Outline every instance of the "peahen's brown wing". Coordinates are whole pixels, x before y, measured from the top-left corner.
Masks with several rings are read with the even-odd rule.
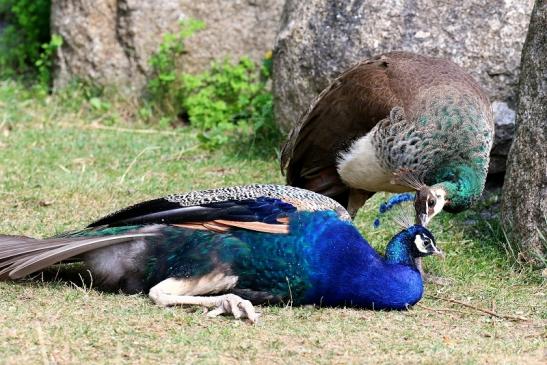
[[[340,196],[347,194],[348,187],[342,182],[336,170],[336,161],[341,151],[347,148],[355,139],[368,133],[378,122],[387,117],[393,107],[398,106],[403,108],[408,120],[413,119],[420,110],[420,104],[416,96],[422,91],[434,86],[456,84],[483,99],[486,106],[488,100],[476,82],[459,67],[450,61],[422,56],[406,52],[391,52],[362,61],[343,73],[326,89],[318,96],[310,108],[301,118],[290,133],[282,152],[281,167],[285,173],[288,184],[305,188],[331,197],[339,201],[344,206],[346,202]]]
[[[281,167],[285,171],[288,184],[306,188],[334,198],[348,189],[340,179],[336,171],[336,160],[340,151],[348,147],[353,140],[366,134],[382,119],[386,117],[393,106],[400,105],[400,100],[392,90],[389,73],[389,60],[382,56],[362,61],[343,73],[326,89],[318,96],[308,111],[301,118],[291,132],[282,152]]]

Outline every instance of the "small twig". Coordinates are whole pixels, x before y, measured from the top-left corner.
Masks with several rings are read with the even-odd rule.
[[[42,328],[39,322],[35,322],[36,328],[36,330],[38,337],[39,346],[43,364],[49,364],[50,362],[48,359],[47,353],[47,349],[45,343]]]
[[[287,306],[291,308],[292,308],[293,302],[292,292],[290,284],[289,279],[290,278],[286,277],[287,285],[288,283],[289,297],[289,302]]]
[[[438,312],[451,312],[461,314],[470,315],[471,313],[451,308],[434,308],[426,306],[420,303],[418,303],[417,306],[426,310]]]
[[[176,161],[181,160],[183,155],[194,150],[195,150],[200,147],[200,144],[196,144],[189,147],[178,152],[177,153],[174,157],[167,158],[163,161],[169,162],[170,161]]]
[[[89,269],[87,270],[86,270],[89,275],[90,279],[89,289],[90,291],[93,287],[93,277],[92,273]]]
[[[126,170],[122,176],[120,177],[119,184],[122,184],[124,181],[126,176],[130,170],[136,162],[140,156],[146,152],[148,150],[160,149],[158,148],[160,147],[153,147],[149,146],[140,151],[137,155],[131,162],[128,166]]]
[[[491,316],[496,317],[501,319],[505,319],[513,321],[530,321],[530,319],[524,317],[499,314],[491,310],[486,309],[475,306],[474,305],[450,298],[439,297],[437,296],[429,295],[425,297],[439,300],[443,300],[449,302],[461,305],[465,307],[473,309],[477,311],[485,313]]]
[[[58,164],[58,167],[62,170],[67,173],[71,173],[69,172],[71,171],[64,166],[60,164]]]

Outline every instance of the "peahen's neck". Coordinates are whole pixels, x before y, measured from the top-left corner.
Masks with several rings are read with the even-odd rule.
[[[447,193],[446,199],[449,201],[445,208],[447,211],[458,212],[469,208],[480,196],[483,190],[486,178],[486,171],[473,166],[461,164],[452,164],[438,170],[435,174],[434,183],[433,187],[442,187]]]

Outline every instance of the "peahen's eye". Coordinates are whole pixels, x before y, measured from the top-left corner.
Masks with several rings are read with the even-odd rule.
[[[436,202],[434,201],[436,200],[431,199],[428,201],[428,205],[430,206],[434,206]]]

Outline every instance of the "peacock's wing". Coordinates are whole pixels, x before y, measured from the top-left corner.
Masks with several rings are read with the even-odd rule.
[[[328,198],[305,190],[291,187],[274,185],[249,185],[192,192],[169,196],[140,203],[121,210],[98,220],[87,227],[90,228],[108,226],[112,227],[119,226],[155,224],[169,224],[198,229],[204,229],[222,232],[227,230],[231,227],[239,227],[258,231],[274,233],[288,233],[288,222],[286,218],[288,214],[297,211],[333,210],[346,219],[347,212],[339,204]]]

